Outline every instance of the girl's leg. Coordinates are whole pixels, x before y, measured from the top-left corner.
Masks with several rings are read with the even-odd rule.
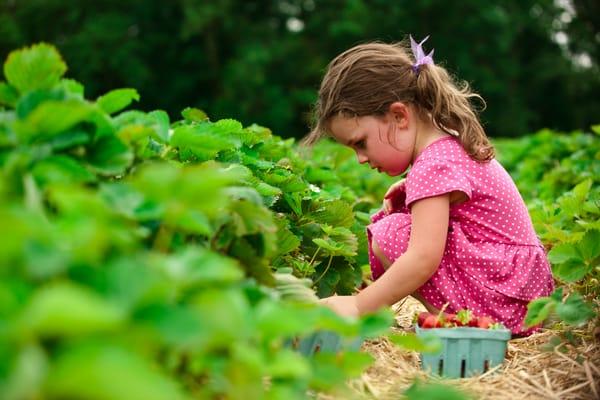
[[[437,314],[441,311],[433,306],[428,302],[419,294],[416,291],[411,294],[411,296],[423,304],[427,310],[431,313]]]
[[[391,265],[391,263],[380,248],[374,239],[371,244],[372,250],[375,255],[379,260],[386,271]],[[439,313],[439,310],[433,306],[428,302],[419,294],[416,291],[410,295],[423,304],[428,311],[432,313]]]
[[[378,258],[382,265],[385,270],[386,270],[390,267],[391,263],[380,248],[375,240],[372,240],[371,247],[372,245],[372,250],[376,257]]]

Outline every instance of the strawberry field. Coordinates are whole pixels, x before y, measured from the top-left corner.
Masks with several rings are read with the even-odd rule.
[[[185,108],[178,117],[159,110],[144,112],[133,109],[139,96],[134,88],[115,89],[95,99],[86,98],[84,84],[64,77],[68,66],[53,46],[40,44],[12,52],[4,62],[4,79],[0,84],[0,399],[68,398],[97,399],[301,399],[309,397],[363,398],[404,393],[411,399],[469,395],[447,388],[453,381],[422,383],[410,376],[406,384],[392,390],[366,389],[381,360],[377,348],[388,346],[401,355],[430,350],[440,343],[420,340],[403,321],[414,316],[403,304],[388,310],[354,320],[344,319],[317,304],[318,298],[336,294],[351,294],[370,282],[365,227],[393,180],[356,163],[353,151],[326,141],[309,150],[258,125],[244,126],[232,118],[213,121],[200,109]],[[594,382],[600,378],[598,327],[600,260],[600,125],[587,132],[562,133],[546,130],[519,139],[495,140],[500,160],[511,173],[527,203],[538,234],[548,250],[558,288],[552,296],[531,302],[527,320],[532,326],[543,321],[546,328],[539,338],[518,339],[546,347],[548,354],[567,352],[586,370],[587,384],[565,382],[568,398],[592,398],[600,389]],[[347,344],[357,339],[365,340],[362,350],[318,351],[309,356],[298,351],[293,343],[323,330],[334,332]]]

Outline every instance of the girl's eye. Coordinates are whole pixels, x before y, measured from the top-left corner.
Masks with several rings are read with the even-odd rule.
[[[363,139],[358,141],[354,143],[355,147],[360,148],[364,148],[365,144],[365,140]]]

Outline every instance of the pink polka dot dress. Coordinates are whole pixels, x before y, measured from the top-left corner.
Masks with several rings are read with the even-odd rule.
[[[487,163],[481,163],[471,159],[456,138],[449,136],[437,140],[428,146],[417,158],[408,173],[399,197],[400,207],[388,216],[381,211],[372,216],[372,224],[367,227],[370,263],[373,279],[377,279],[385,272],[382,265],[372,251],[371,244],[373,239],[386,256],[392,262],[407,250],[411,223],[410,206],[420,199],[457,191],[465,193],[468,201],[450,205],[449,225],[446,248],[441,262],[434,275],[416,291],[429,303],[439,309],[448,302],[447,312],[453,312],[465,308],[472,310],[477,316],[489,316],[502,323],[516,335],[527,335],[540,328],[527,329],[523,324],[529,301],[552,293],[554,284],[546,253],[534,230],[527,208],[509,174],[495,159]]]

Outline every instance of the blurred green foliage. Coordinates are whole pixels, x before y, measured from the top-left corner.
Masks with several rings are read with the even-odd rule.
[[[591,132],[574,131],[567,134],[545,129],[534,134],[515,139],[495,140],[499,159],[514,178],[527,205],[537,233],[547,249],[554,276],[560,284],[552,295],[531,301],[525,322],[530,325],[539,324],[555,312],[561,322],[577,327],[587,324],[590,320],[597,325],[600,270],[600,176],[600,125],[594,125]]]
[[[165,111],[122,110],[140,97],[132,88],[115,89],[91,101],[83,97],[84,85],[62,77],[67,67],[60,54],[49,44],[39,44],[11,52],[3,66],[5,81],[0,79],[0,399],[12,400],[37,398],[106,400],[127,399],[304,399],[308,390],[330,391],[342,389],[346,380],[361,373],[373,358],[345,344],[386,333],[393,320],[392,312],[384,311],[356,320],[342,318],[329,309],[319,306],[312,285],[321,296],[351,293],[362,280],[362,271],[353,259],[357,252],[356,226],[351,189],[344,190],[345,200],[302,178],[303,170],[323,168],[300,157],[293,140],[283,140],[257,124],[245,128],[232,118],[211,122],[201,110],[187,108],[182,113],[184,119],[172,122]],[[325,329],[337,342],[313,355],[294,350],[293,339],[304,340]],[[339,178],[335,177],[332,188],[342,193]]]
[[[230,117],[238,119],[245,125],[256,122],[284,137],[301,136],[307,132],[308,115],[325,67],[332,57],[352,45],[369,40],[395,41],[410,33],[419,38],[431,34],[430,45],[435,48],[436,61],[469,83],[487,99],[488,108],[481,117],[491,136],[517,136],[544,127],[566,130],[576,128],[589,129],[599,108],[600,75],[598,69],[599,3],[577,0],[560,4],[552,0],[455,1],[311,0],[273,0],[257,1],[235,0],[175,0],[166,2],[135,0],[104,0],[92,2],[83,0],[1,0],[0,5],[0,59],[5,59],[10,50],[39,41],[54,43],[69,62],[71,77],[86,84],[86,96],[92,98],[117,87],[136,87],[141,95],[140,109],[149,110],[159,108],[174,116],[187,105],[201,108],[215,119]]]

